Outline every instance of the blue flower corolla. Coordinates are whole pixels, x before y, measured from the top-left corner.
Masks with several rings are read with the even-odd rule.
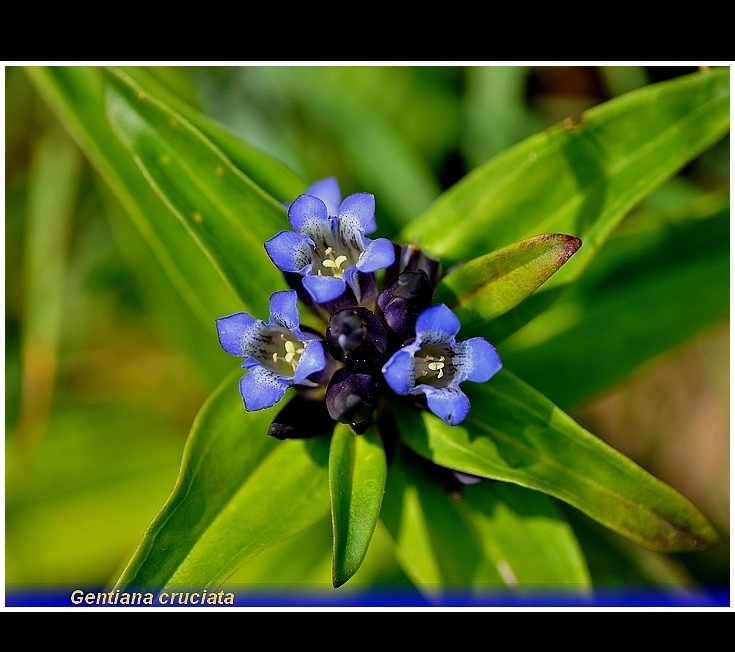
[[[460,328],[460,321],[445,304],[436,304],[423,311],[417,318],[415,328],[416,336],[414,340],[392,355],[382,369],[385,380],[391,389],[399,395],[425,395],[428,409],[450,425],[456,425],[465,419],[470,409],[470,401],[458,386],[462,381],[486,382],[501,369],[502,363],[496,350],[485,338],[477,337],[460,342],[454,340]]]
[[[364,236],[376,230],[374,195],[367,193],[352,194],[340,202],[340,192],[336,180],[329,178],[316,183],[289,206],[288,217],[294,231],[281,231],[265,243],[265,249],[273,262],[281,271],[299,273],[302,277],[303,287],[316,303],[325,303],[341,297],[349,284],[359,302],[361,295],[358,273],[369,273],[390,266],[395,258],[394,245],[386,238],[371,240]]]
[[[270,315],[268,324],[243,312],[237,313],[215,320],[220,344],[228,354],[245,357],[242,366],[249,371],[240,381],[240,392],[247,411],[254,411],[268,408],[280,401],[289,387],[295,385],[315,386],[307,377],[324,369],[326,362],[323,344],[317,336],[301,332],[297,303],[297,293],[292,290],[275,292],[271,295],[269,305]]]

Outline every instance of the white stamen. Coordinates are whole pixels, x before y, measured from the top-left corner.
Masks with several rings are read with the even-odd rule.
[[[287,363],[291,363],[294,358],[296,354],[294,344],[290,341],[286,341],[285,344],[286,355],[285,355],[284,359]]]

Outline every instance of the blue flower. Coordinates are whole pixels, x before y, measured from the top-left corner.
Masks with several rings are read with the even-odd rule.
[[[303,286],[316,303],[325,303],[341,297],[349,284],[359,301],[361,294],[358,273],[370,273],[391,265],[395,257],[393,244],[386,238],[371,240],[364,236],[376,229],[374,195],[366,193],[355,193],[340,203],[340,192],[336,180],[329,178],[316,183],[294,201],[289,208],[288,217],[295,231],[281,231],[265,243],[266,251],[275,265],[284,272],[301,273]]]
[[[280,401],[289,386],[297,385],[315,386],[308,380],[309,376],[324,369],[326,362],[323,344],[317,336],[301,332],[297,303],[297,295],[294,290],[274,292],[269,300],[270,318],[268,324],[242,312],[221,318],[216,321],[218,335],[221,346],[229,354],[246,357],[242,365],[248,372],[240,381],[240,392],[247,410],[252,411],[268,408]]]
[[[387,383],[393,391],[401,395],[425,394],[429,410],[450,425],[456,425],[466,418],[470,408],[470,401],[458,386],[463,381],[485,382],[500,370],[502,363],[495,349],[485,338],[477,337],[461,342],[454,340],[460,328],[459,318],[444,304],[437,304],[426,309],[418,316],[415,328],[416,338],[394,354],[383,367],[382,372]]]

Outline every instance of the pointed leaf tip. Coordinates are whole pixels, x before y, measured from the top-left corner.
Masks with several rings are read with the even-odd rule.
[[[435,302],[446,303],[457,315],[465,328],[476,332],[484,324],[508,312],[532,294],[562,267],[581,246],[581,239],[572,235],[554,233],[534,236],[469,261],[446,276],[436,289]]]

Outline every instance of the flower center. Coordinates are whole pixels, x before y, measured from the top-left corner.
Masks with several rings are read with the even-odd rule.
[[[335,251],[330,245],[324,252],[324,256],[320,267],[317,272],[318,275],[323,275],[323,271],[330,274],[341,279],[344,271],[342,268],[348,261],[348,256],[341,254],[335,256]],[[321,267],[326,268],[324,271]]]
[[[416,384],[426,384],[438,387],[448,387],[455,374],[455,367],[452,360],[452,351],[446,344],[431,344],[421,347],[414,357],[415,361],[415,376]]]
[[[290,332],[286,330],[276,329],[271,330],[269,340],[266,345],[260,362],[267,368],[283,376],[293,376],[295,372],[301,356],[304,353],[305,347],[304,343],[300,341]]]

